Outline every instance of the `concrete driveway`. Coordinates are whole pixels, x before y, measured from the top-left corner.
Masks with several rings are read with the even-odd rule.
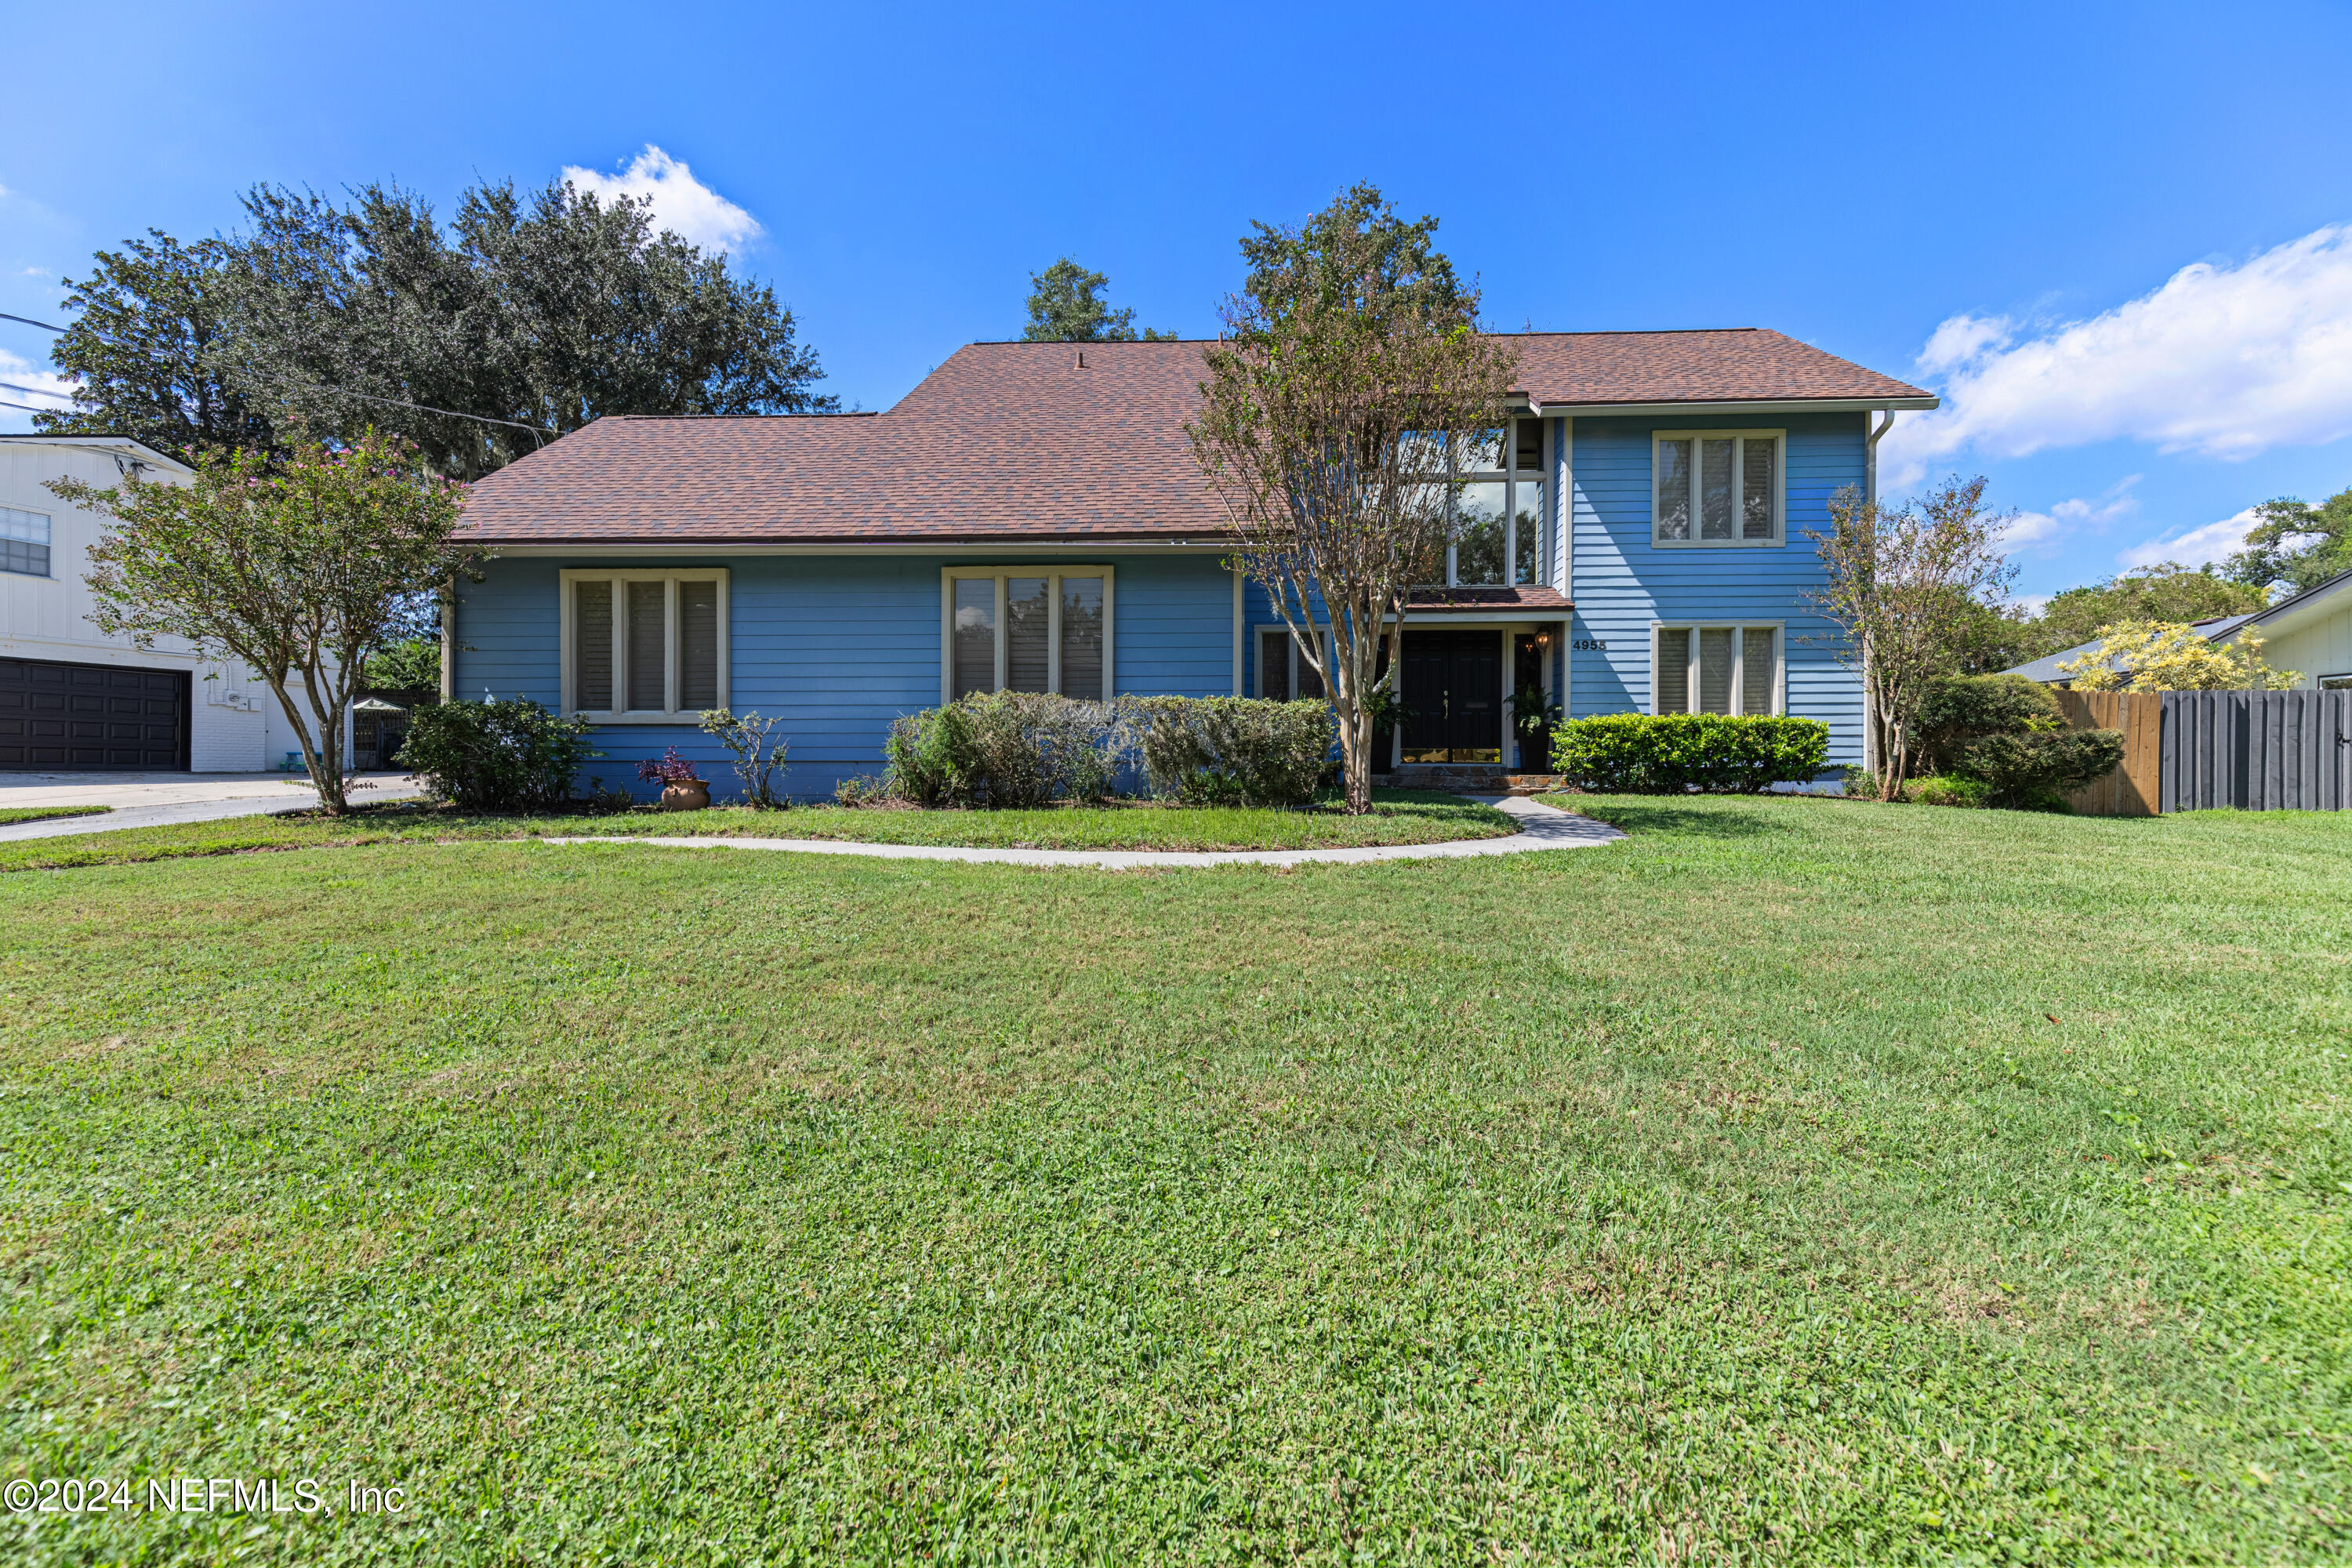
[[[112,808],[107,815],[0,826],[0,841],[103,831],[305,809],[315,805],[317,797],[306,775],[274,773],[0,773],[0,808],[104,805]],[[401,773],[389,771],[359,774],[350,785],[350,798],[356,804],[415,797],[422,792]]]

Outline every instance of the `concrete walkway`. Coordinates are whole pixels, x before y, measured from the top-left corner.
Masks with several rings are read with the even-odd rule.
[[[0,826],[0,842],[169,825],[309,809],[316,805],[316,795],[306,775],[274,773],[212,775],[181,773],[148,775],[47,773],[0,773],[0,807],[30,807],[106,805],[114,808],[102,816],[59,818]],[[397,772],[359,774],[348,787],[354,805],[416,797],[422,791]]]
[[[1596,846],[1624,838],[1624,834],[1604,824],[1524,797],[1473,796],[1520,820],[1521,831],[1507,837],[1398,846],[1256,851],[1100,851],[860,843],[814,839],[700,837],[583,836],[545,838],[550,845],[648,845],[677,848],[758,850],[901,859],[1124,869],[1200,868],[1246,865],[1288,867],[1307,864],[1363,864],[1387,861],[1495,856]]]

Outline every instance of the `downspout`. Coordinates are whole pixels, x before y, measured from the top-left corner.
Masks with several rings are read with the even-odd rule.
[[[455,700],[455,665],[457,647],[457,577],[454,575],[449,581],[441,613],[441,647],[440,698],[445,704]]]

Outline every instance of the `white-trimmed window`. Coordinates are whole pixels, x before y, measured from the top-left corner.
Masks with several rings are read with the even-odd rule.
[[[1773,547],[1784,542],[1785,432],[1774,430],[1741,431],[1654,431],[1654,542],[1660,547]]]
[[[1265,700],[1286,700],[1324,697],[1322,679],[1287,626],[1278,625],[1256,628],[1256,695]]]
[[[1112,690],[1113,571],[1109,566],[1024,566],[948,567],[942,571],[941,700],[1001,689],[1052,693],[1089,700],[1105,700]]]
[[[2352,672],[2320,675],[2315,681],[2316,689],[2326,690],[2352,689]]]
[[[1451,518],[1444,586],[1495,586],[1537,584],[1548,581],[1552,551],[1544,419],[1521,416],[1504,427],[1455,437],[1451,456],[1455,487],[1451,500]]]
[[[50,576],[51,556],[51,519],[47,514],[0,507],[0,572],[44,577]]]
[[[1753,623],[1653,624],[1653,713],[1778,714],[1785,709],[1784,628],[1779,624]]]
[[[716,568],[673,570],[565,570],[561,573],[562,700],[564,710],[615,722],[697,722],[703,710],[730,705],[729,571]]]

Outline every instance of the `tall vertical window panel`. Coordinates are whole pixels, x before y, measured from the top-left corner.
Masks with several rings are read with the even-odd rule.
[[[697,721],[702,710],[729,705],[729,574],[725,569],[667,571],[593,571],[566,570],[562,576],[564,710],[632,721]]]
[[[1084,700],[1105,700],[1110,682],[1111,570],[1107,567],[953,567],[943,571],[942,700],[997,690],[1052,692]]]

